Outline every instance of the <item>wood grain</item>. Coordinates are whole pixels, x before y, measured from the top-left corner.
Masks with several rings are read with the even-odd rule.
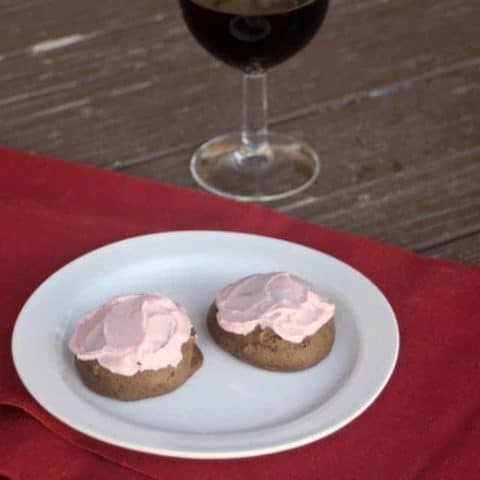
[[[472,95],[469,86],[476,85],[480,77],[480,65],[463,69],[384,96],[375,95],[341,109],[327,109],[322,113],[305,116],[279,124],[278,129],[305,137],[321,155],[323,162],[321,178],[309,191],[292,201],[275,206],[282,211],[318,223],[363,234],[413,249],[418,249],[453,239],[457,235],[480,229],[480,119],[476,113],[480,108],[480,95]],[[129,173],[179,184],[193,185],[188,168],[189,150],[165,156],[160,159],[123,169]]]
[[[16,55],[28,55],[34,46],[78,34],[77,43],[90,40],[94,37],[105,36],[113,32],[120,31],[143,26],[149,23],[155,23],[178,9],[175,0],[160,1],[144,0],[135,0],[134,4],[129,0],[102,0],[102,2],[86,1],[80,2],[60,0],[53,0],[11,1],[1,0],[0,7],[2,15],[1,20],[2,24],[5,28],[0,53],[4,58]]]
[[[162,9],[173,8],[171,15],[156,14],[157,22],[138,21],[141,25],[123,30],[109,30],[108,22],[97,20],[94,29],[103,29],[104,34],[62,48],[58,48],[35,55],[17,55],[0,63],[0,75],[2,119],[0,137],[3,143],[19,148],[27,148],[100,165],[113,167],[149,160],[181,145],[191,146],[215,134],[236,128],[239,122],[241,80],[239,73],[218,63],[196,45],[186,30],[173,2],[162,2]],[[479,16],[477,2],[465,2],[462,8],[452,9],[452,2],[445,0],[400,0],[394,5],[379,0],[366,2],[362,8],[351,8],[351,2],[338,2],[333,5],[324,29],[306,50],[286,63],[271,74],[271,114],[274,122],[303,115],[326,103],[338,106],[358,101],[377,92],[388,94],[390,88],[400,88],[419,78],[441,75],[466,63],[478,61],[479,51],[476,41],[476,30],[472,17]],[[77,15],[87,25],[71,27],[70,35],[85,35],[92,31],[87,14]],[[64,38],[68,32],[53,32],[49,38]],[[421,21],[429,12],[432,19],[427,28]],[[451,14],[440,14],[439,3]],[[290,93],[295,85],[295,96]]]
[[[420,251],[478,263],[476,236],[480,222],[479,193],[480,3],[476,0],[367,0],[360,2],[335,0],[321,32],[303,52],[273,71],[270,80],[271,118],[274,129],[295,134],[311,143],[323,157],[322,178],[310,191],[290,201],[271,205],[295,216],[357,232]],[[241,74],[217,62],[196,45],[183,24],[176,0],[105,0],[101,2],[64,0],[0,0],[0,25],[4,33],[0,47],[0,143],[184,185],[193,185],[188,169],[188,159],[194,147],[212,135],[235,129],[239,121]]]
[[[435,257],[461,261],[468,263],[480,265],[480,231],[478,233],[461,238],[453,242],[431,248],[424,251],[422,253]]]

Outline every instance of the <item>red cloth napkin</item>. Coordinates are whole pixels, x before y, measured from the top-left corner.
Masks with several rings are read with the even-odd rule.
[[[420,257],[397,248],[357,236],[306,223],[254,205],[246,205],[220,199],[201,192],[164,185],[39,156],[0,149],[0,405],[0,474],[15,478],[55,479],[116,478],[139,478],[143,475],[164,480],[177,479],[337,479],[479,479],[480,415],[479,352],[480,330],[480,268]],[[29,295],[47,276],[70,260],[92,249],[116,240],[143,233],[181,229],[217,229],[257,233],[291,240],[326,252],[347,262],[371,278],[389,298],[398,317],[401,336],[400,360],[389,385],[373,406],[351,424],[330,437],[293,451],[251,459],[224,461],[190,461],[143,454],[117,448],[84,436],[61,424],[41,408],[27,393],[15,373],[10,352],[11,333],[17,314]]]

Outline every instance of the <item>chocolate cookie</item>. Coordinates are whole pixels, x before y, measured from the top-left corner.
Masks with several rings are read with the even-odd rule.
[[[122,375],[114,373],[100,365],[97,360],[89,360],[85,361],[75,358],[75,365],[84,384],[96,393],[117,399],[131,401],[169,393],[180,386],[202,366],[203,356],[200,350],[195,344],[192,338],[183,344],[182,349],[183,358],[176,367],[170,366],[156,370],[146,370],[138,372],[131,376]]]
[[[300,343],[294,343],[283,339],[270,328],[262,329],[258,326],[250,333],[243,335],[232,333],[222,329],[217,320],[217,309],[214,302],[209,311],[207,321],[209,331],[212,337],[218,345],[239,359],[261,368],[276,371],[298,371],[314,366],[329,354],[333,345],[335,333],[334,319],[332,318],[312,335],[307,337]]]

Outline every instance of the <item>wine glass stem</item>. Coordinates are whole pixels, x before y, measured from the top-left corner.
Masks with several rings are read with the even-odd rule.
[[[269,151],[268,140],[267,113],[268,106],[266,74],[263,70],[244,74],[243,87],[243,118],[242,133],[243,155],[248,157],[267,156]]]

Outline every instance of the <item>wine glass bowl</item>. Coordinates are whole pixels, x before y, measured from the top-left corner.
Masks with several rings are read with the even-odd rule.
[[[312,39],[325,18],[328,2],[305,0],[296,1],[286,0],[271,1],[229,0],[181,0],[183,15],[190,32],[205,49],[222,61],[245,71],[271,68],[299,51]]]
[[[320,166],[318,155],[304,143],[284,135],[268,133],[267,124],[267,96],[265,71],[289,58],[309,43],[323,22],[328,8],[328,0],[180,0],[183,16],[191,33],[204,48],[223,62],[240,69],[244,72],[243,122],[241,132],[217,137],[200,146],[192,157],[191,170],[196,182],[213,193],[240,200],[266,201],[279,199],[298,193],[312,184],[318,175]]]

